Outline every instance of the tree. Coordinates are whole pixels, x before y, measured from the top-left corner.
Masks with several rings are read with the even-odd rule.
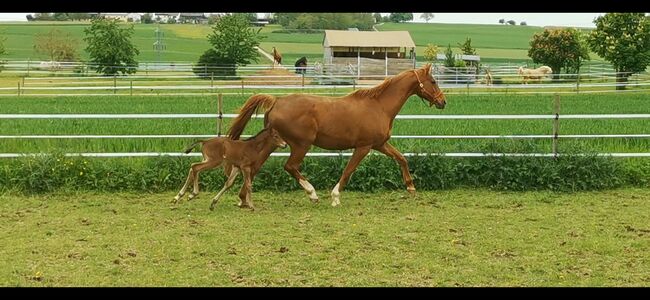
[[[404,22],[408,21],[413,20],[413,14],[411,13],[391,13],[389,17],[390,21],[396,23]]]
[[[59,21],[66,21],[70,19],[67,13],[54,13],[53,16],[54,20]]]
[[[92,68],[98,72],[107,75],[114,75],[121,72],[123,74],[127,73],[132,74],[136,72],[138,62],[134,58],[139,55],[139,51],[130,40],[134,32],[133,24],[127,27],[119,25],[117,19],[93,19],[90,26],[84,29],[85,35],[84,40],[87,44],[86,50],[89,54],[90,62],[94,64]]]
[[[521,21],[523,22],[520,22],[520,26],[527,26],[527,23],[525,21]]]
[[[424,56],[425,60],[431,62],[435,62],[437,59],[438,48],[437,45],[430,44],[429,43],[424,51]]]
[[[445,67],[455,67],[456,63],[451,46],[449,43],[448,47],[445,52],[445,64],[444,62]]]
[[[379,23],[382,22],[382,17],[380,13],[374,13],[373,16],[375,20],[375,23]]]
[[[502,24],[506,23],[505,22],[505,19],[499,19],[499,23]]]
[[[510,20],[506,22],[510,25],[516,25],[516,22],[514,20]]]
[[[70,20],[74,21],[77,20],[86,20],[90,19],[90,14],[86,13],[68,13],[67,15],[69,16]]]
[[[52,29],[46,33],[40,33],[35,36],[34,49],[37,53],[42,54],[48,57],[50,61],[72,61],[76,60],[77,56],[76,46],[78,43],[76,39],[72,38],[72,35],[68,32],[64,33],[58,29]]]
[[[530,42],[530,48],[527,55],[536,63],[547,65],[552,69],[554,74],[560,74],[563,67],[568,72],[578,72],[584,59],[589,59],[588,49],[581,32],[573,28],[564,29],[546,30],[542,33],[538,33],[534,34]]]
[[[467,37],[465,42],[461,44],[462,43],[458,43],[458,45],[464,55],[476,55],[476,49],[471,46],[471,38]],[[476,61],[469,61],[469,66],[476,68],[477,73],[478,71],[478,62]]]
[[[601,57],[613,65],[617,73],[617,82],[627,82],[627,78],[633,73],[644,71],[650,63],[650,16],[647,16],[643,13],[609,13],[598,17],[594,22],[596,26],[595,30],[591,31],[588,41],[590,48]],[[617,89],[624,89],[626,86],[617,86]]]
[[[141,23],[147,24],[151,24],[154,21],[151,13],[146,13],[142,15],[141,19]]]
[[[428,23],[429,21],[430,20],[434,18],[434,14],[432,13],[422,13],[421,17]]]
[[[213,32],[208,35],[208,40],[212,46],[211,51],[206,51],[200,58],[198,64],[226,65],[227,69],[231,70],[226,72],[234,72],[236,64],[245,65],[252,61],[258,62],[258,54],[256,48],[260,44],[261,37],[259,34],[259,30],[255,30],[249,27],[249,20],[245,15],[237,14],[232,15],[226,15],[220,18],[212,27]]]
[[[4,43],[6,40],[7,39],[3,37],[1,33],[0,34],[0,57],[5,54],[6,54],[6,49],[5,51]],[[0,59],[0,71],[2,71],[4,65],[4,61]]]

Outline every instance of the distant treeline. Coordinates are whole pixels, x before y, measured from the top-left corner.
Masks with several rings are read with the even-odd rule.
[[[357,28],[360,30],[372,30],[372,26],[376,23],[372,13],[275,13],[274,16],[275,21],[280,24],[286,29],[327,29],[342,30],[350,28]]]

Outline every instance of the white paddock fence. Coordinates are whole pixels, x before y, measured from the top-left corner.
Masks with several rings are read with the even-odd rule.
[[[412,120],[459,119],[487,120],[506,119],[516,119],[520,120],[539,119],[553,120],[559,124],[559,119],[650,119],[650,114],[570,114],[564,115],[552,114],[550,115],[398,115],[396,119]],[[234,118],[238,114],[0,114],[0,119],[158,119],[181,118]],[[650,134],[643,133],[637,134],[581,134],[562,135],[558,134],[554,125],[554,134],[550,135],[393,135],[393,139],[551,139],[556,143],[559,138],[650,138]],[[202,138],[213,137],[217,135],[180,135],[0,135],[0,140],[7,139],[109,139],[176,138]],[[453,157],[529,156],[536,157],[555,157],[565,155],[554,150],[554,153],[404,153],[405,156],[426,155],[437,155]],[[119,153],[66,153],[65,156],[106,157],[140,157],[163,156],[201,156],[200,152],[187,154],[172,152],[121,152]],[[650,157],[650,153],[597,153],[598,156],[619,157]],[[310,152],[306,156],[321,157],[351,156],[351,152]],[[42,155],[37,153],[0,153],[0,158],[15,158],[29,156]],[[289,156],[287,152],[274,152],[271,156]],[[262,118],[262,115],[255,115],[254,118]]]
[[[272,69],[267,65],[237,66],[237,76],[217,76],[213,74],[202,74],[209,77],[202,79],[191,71],[192,63],[184,63],[159,65],[148,63],[138,65],[138,74],[121,76],[100,76],[90,73],[75,73],[71,71],[29,70],[30,61],[6,64],[3,73],[15,73],[23,76],[16,83],[0,87],[0,96],[22,95],[39,96],[74,95],[87,96],[112,95],[152,95],[241,94],[268,91],[272,94],[284,94],[298,91],[318,94],[341,95],[356,89],[373,87],[387,77],[383,75],[365,75],[361,78],[349,72],[338,72],[324,73],[309,66],[304,74],[295,74],[295,67],[287,67],[288,75],[276,75],[260,74],[259,72]],[[467,74],[463,71],[453,74],[438,72],[434,76],[439,82],[442,89],[448,94],[536,93],[585,93],[618,92],[614,87],[627,86],[626,92],[643,91],[650,90],[650,76],[647,72],[631,75],[626,82],[617,82],[617,73],[612,71],[605,66],[590,67],[578,74],[559,74],[557,79],[545,78],[538,82],[533,80],[528,84],[522,84],[522,79],[515,69],[519,66],[490,66],[494,83],[487,86],[485,73]],[[72,69],[83,66],[77,63],[70,63],[65,68]]]

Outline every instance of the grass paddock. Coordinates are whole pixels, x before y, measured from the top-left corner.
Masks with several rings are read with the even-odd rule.
[[[252,212],[235,207],[237,188],[232,188],[213,211],[207,210],[213,193],[203,193],[194,201],[173,205],[169,202],[176,192],[156,194],[61,193],[36,196],[24,196],[8,193],[0,195],[0,282],[1,286],[650,286],[650,232],[646,212],[650,210],[650,189],[627,189],[569,194],[542,192],[506,193],[481,190],[456,190],[419,193],[413,198],[404,191],[374,193],[342,192],[341,207],[330,207],[329,191],[318,190],[322,202],[313,205],[302,191],[285,193],[253,192],[253,200],[258,210]]]

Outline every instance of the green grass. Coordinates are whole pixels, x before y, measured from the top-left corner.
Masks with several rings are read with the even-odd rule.
[[[217,113],[217,96],[186,96],[56,97],[6,97],[0,98],[3,113]],[[0,120],[0,135],[117,135],[140,134],[216,134],[216,119],[91,119],[11,120]],[[66,152],[180,152],[192,139],[179,138],[169,139],[156,138],[152,139],[3,139],[0,145],[0,153],[61,151]],[[502,95],[448,95],[447,99],[449,104],[445,110],[437,110],[424,105],[417,97],[411,97],[399,114],[429,114],[442,115],[465,114],[552,114],[552,95]],[[392,135],[503,135],[552,134],[552,120],[395,120]],[[461,139],[430,140],[394,139],[390,141],[402,152],[470,152],[494,151],[515,152],[551,152],[551,142],[546,139],[523,140]],[[647,93],[597,94],[562,95],[562,114],[579,114],[648,113]],[[601,134],[648,133],[650,119],[615,119],[611,120],[561,120],[560,134]],[[642,138],[606,138],[600,139],[560,139],[560,151],[628,152],[648,152],[650,140]],[[249,96],[225,95],[223,100],[225,113],[235,113]],[[244,134],[253,134],[262,128],[261,119],[253,119]],[[229,128],[231,119],[224,119],[223,133]]]
[[[212,193],[201,194],[198,199],[175,206],[169,203],[175,193],[149,194],[123,194],[63,193],[29,197],[10,194],[0,195],[0,226],[5,229],[0,241],[5,247],[0,247],[0,286],[397,286],[650,286],[650,267],[647,250],[650,245],[650,236],[646,213],[650,208],[648,188],[565,194],[544,192],[506,193],[477,190],[422,192],[412,199],[404,191],[376,193],[342,192],[341,207],[332,208],[326,198],[317,205],[312,205],[302,191],[285,193],[253,192],[253,200],[258,210],[252,213],[235,207],[237,191],[233,189],[226,194],[214,211],[207,210]],[[329,191],[317,191],[323,198]]]

